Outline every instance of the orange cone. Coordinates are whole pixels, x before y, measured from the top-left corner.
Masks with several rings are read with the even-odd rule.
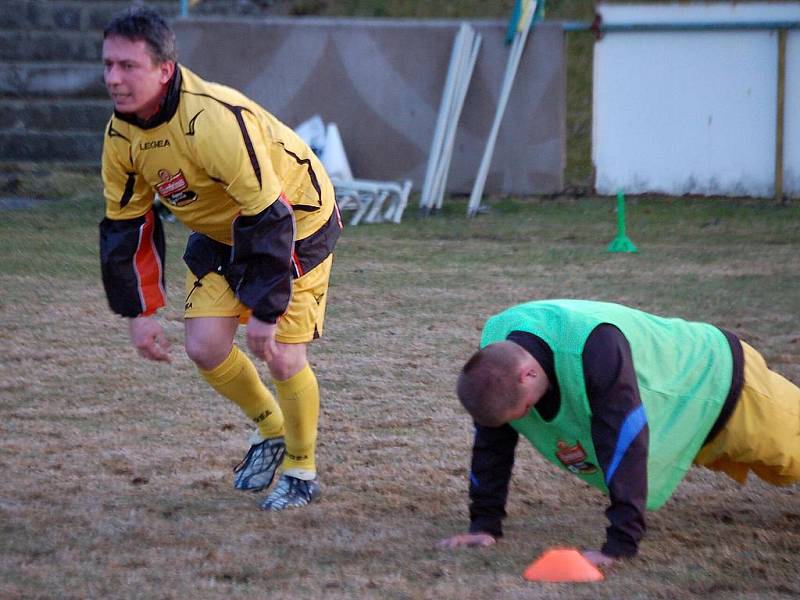
[[[524,578],[529,581],[552,582],[583,582],[600,581],[604,579],[603,574],[576,549],[553,548],[545,552],[536,560],[527,567],[523,574]]]

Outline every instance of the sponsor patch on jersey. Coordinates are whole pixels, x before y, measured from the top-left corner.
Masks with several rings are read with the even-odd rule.
[[[574,445],[570,445],[566,442],[559,440],[557,443],[557,448],[556,455],[560,462],[570,471],[576,474],[590,474],[597,471],[597,467],[586,461],[587,455],[580,442],[576,442]]]
[[[188,184],[181,170],[172,176],[167,169],[161,169],[158,173],[162,182],[154,186],[159,196],[174,206],[183,206],[195,201],[198,195],[195,192],[188,190]]]

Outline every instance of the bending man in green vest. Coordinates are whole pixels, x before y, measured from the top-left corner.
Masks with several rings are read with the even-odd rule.
[[[518,434],[522,434],[550,461],[610,495],[608,538],[600,551],[587,551],[583,554],[596,565],[608,565],[618,558],[634,556],[645,530],[644,511],[658,509],[668,500],[692,463],[724,472],[743,484],[750,470],[771,484],[787,485],[800,481],[800,388],[768,369],[760,354],[733,334],[704,323],[662,318],[616,304],[575,300],[549,300],[516,305],[486,321],[480,348],[463,367],[457,386],[458,397],[476,423],[470,479],[470,531],[441,541],[442,547],[488,546],[503,534],[501,527]]]

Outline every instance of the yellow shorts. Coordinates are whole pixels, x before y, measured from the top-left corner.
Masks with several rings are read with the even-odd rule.
[[[762,356],[746,343],[742,343],[744,354],[744,385],[738,402],[729,420],[720,432],[700,450],[694,462],[711,469],[724,472],[740,483],[744,483],[750,470],[767,482],[777,485],[787,485],[800,481],[800,388],[768,368]]]
[[[291,300],[286,311],[277,321],[276,340],[285,343],[305,343],[322,336],[333,255],[329,255],[324,261],[302,276],[293,280]],[[237,298],[224,277],[214,272],[206,274],[199,283],[191,271],[187,270],[185,285],[186,300],[184,314],[184,318],[211,317],[239,317],[241,323],[246,323],[252,312]]]

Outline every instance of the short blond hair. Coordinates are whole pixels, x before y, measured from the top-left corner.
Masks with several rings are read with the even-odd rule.
[[[499,343],[490,344],[473,354],[463,367],[457,381],[457,395],[462,405],[478,424],[495,427],[505,424],[504,415],[518,403],[521,392],[517,377],[517,367],[522,358],[517,346]]]

